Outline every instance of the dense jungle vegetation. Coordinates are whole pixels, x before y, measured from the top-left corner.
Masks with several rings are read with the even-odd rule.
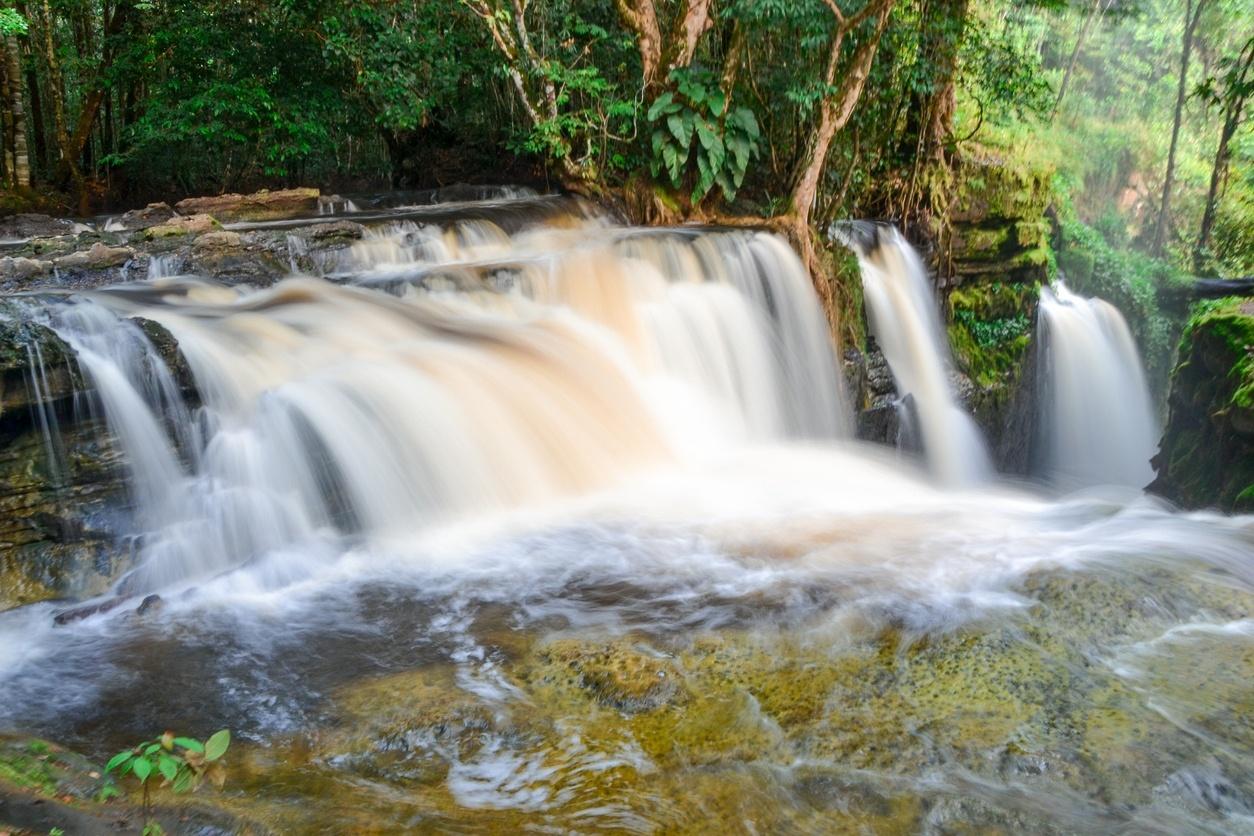
[[[1052,173],[1063,221],[1084,224],[1106,247],[1139,249],[1195,273],[1230,276],[1254,273],[1254,139],[1246,107],[1254,85],[1254,1],[1234,0],[587,0],[11,0],[0,14],[3,33],[4,173],[9,210],[57,204],[83,213],[181,195],[305,183],[349,190],[387,186],[427,187],[461,181],[527,182],[623,196],[639,219],[770,217],[808,251],[808,229],[842,217],[889,217],[908,221],[944,215],[957,161],[988,159]]]

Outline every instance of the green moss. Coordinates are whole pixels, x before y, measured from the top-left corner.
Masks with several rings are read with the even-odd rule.
[[[951,323],[948,328],[950,343],[960,366],[979,385],[986,388],[1005,385],[1020,367],[1031,340],[1032,321],[1039,290],[1038,285],[993,283],[965,285],[951,292],[948,299]]]
[[[1221,342],[1230,366],[1227,376],[1234,386],[1229,403],[1244,410],[1254,407],[1254,300],[1237,297],[1230,297],[1199,304],[1186,325],[1182,338],[1182,343],[1191,341],[1202,333]]]

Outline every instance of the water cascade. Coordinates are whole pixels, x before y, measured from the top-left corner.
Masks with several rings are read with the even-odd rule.
[[[870,329],[889,364],[900,398],[910,399],[924,453],[933,473],[949,484],[971,484],[989,479],[994,472],[985,444],[972,418],[959,406],[949,379],[950,354],[927,271],[917,252],[894,227],[879,227],[872,246],[854,248],[858,252]]]
[[[862,259],[872,325],[903,394],[911,395],[929,461],[954,489],[881,448],[851,440],[840,372],[817,297],[802,266],[782,240],[760,232],[626,228],[558,199],[494,196],[465,210],[367,207],[365,235],[333,250],[289,241],[294,263],[326,269],[259,288],[179,274],[76,293],[55,289],[5,298],[4,315],[31,327],[5,345],[45,339],[56,351],[9,352],[36,408],[0,415],[0,509],[18,511],[0,534],[12,539],[27,518],[54,535],[0,553],[0,584],[9,583],[13,556],[38,570],[81,541],[106,558],[108,591],[87,601],[40,599],[0,611],[0,769],[62,767],[8,730],[55,740],[100,762],[167,727],[196,736],[231,729],[225,788],[204,787],[187,812],[216,832],[706,832],[714,821],[757,832],[1245,832],[1254,816],[1254,756],[1246,723],[1254,670],[1254,531],[1248,518],[1177,512],[1132,492],[1076,493],[1063,498],[987,481],[984,451],[946,384],[947,353],[922,264],[894,231]],[[1043,300],[1049,344],[1089,359],[1114,349],[1093,337],[1118,319],[1062,291]],[[74,523],[93,539],[62,543]],[[263,233],[281,249],[286,227]]]
[[[787,245],[766,234],[622,231],[606,245],[591,246],[579,231],[542,229],[512,237],[487,220],[471,220],[441,228],[405,222],[379,227],[345,256],[349,285],[295,277],[266,290],[230,289],[194,279],[165,279],[142,290],[107,290],[47,307],[41,315],[76,352],[128,462],[145,547],[125,591],[143,592],[198,578],[286,548],[318,553],[317,544],[348,536],[379,544],[449,519],[584,493],[654,464],[741,442],[841,437],[847,420],[834,357],[808,277]],[[149,318],[172,332],[189,366],[201,401],[193,421],[172,377],[130,316]]]
[[[1100,299],[1079,297],[1060,282],[1053,288],[1041,289],[1040,320],[1043,328],[1042,383],[1043,465],[1046,477],[1058,486],[1070,488],[1108,484],[1142,488],[1154,478],[1151,462],[1160,434],[1140,356],[1125,319],[1115,307]]]

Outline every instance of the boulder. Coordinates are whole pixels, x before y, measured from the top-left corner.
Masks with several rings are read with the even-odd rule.
[[[0,276],[11,279],[27,280],[37,276],[45,275],[51,272],[53,268],[53,263],[49,261],[39,260],[19,256],[0,258]]]
[[[0,240],[10,241],[75,234],[82,229],[82,225],[66,219],[56,218],[46,215],[29,213],[14,215],[0,220]]]
[[[318,214],[320,191],[314,188],[298,188],[275,191],[264,190],[247,195],[233,194],[188,198],[177,203],[174,208],[182,214],[208,213],[223,221],[260,221],[288,219]]]
[[[85,269],[100,270],[122,266],[135,257],[135,251],[128,247],[113,247],[97,242],[85,251],[80,251],[55,259],[53,263],[58,270],[81,270]]]
[[[130,210],[115,220],[116,225],[127,231],[141,231],[170,221],[176,217],[174,209],[164,202],[149,203],[144,209]]]
[[[1168,422],[1154,464],[1158,476],[1148,488],[1187,508],[1214,507],[1231,512],[1254,512],[1254,300],[1233,297],[1200,304],[1184,330],[1179,351],[1179,361],[1171,376]]]
[[[193,244],[193,251],[207,251],[229,249],[238,249],[241,245],[241,238],[238,233],[222,230],[202,234],[196,238]]]
[[[211,215],[202,213],[176,216],[163,223],[145,229],[142,234],[143,240],[151,240],[176,236],[197,235],[220,229],[220,223]]]

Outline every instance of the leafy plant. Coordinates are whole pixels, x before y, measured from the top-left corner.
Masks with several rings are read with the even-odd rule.
[[[169,786],[176,794],[193,790],[206,778],[219,787],[224,783],[225,773],[221,759],[229,747],[230,735],[229,730],[220,730],[203,742],[192,738],[176,736],[168,730],[155,740],[144,741],[132,748],[118,753],[106,763],[105,772],[116,772],[120,778],[132,774],[142,786],[145,823],[143,833],[148,836],[162,833],[162,828],[151,818],[150,779],[161,778],[161,786]]]
[[[700,202],[714,185],[718,185],[727,200],[732,200],[743,183],[750,161],[759,156],[761,133],[753,110],[742,107],[732,109],[714,74],[704,70],[686,68],[672,71],[668,77],[673,88],[658,95],[646,115],[651,126],[652,170],[655,177],[664,170],[672,186],[680,188],[686,179],[690,162],[694,157],[698,172],[690,195],[694,204]]]

